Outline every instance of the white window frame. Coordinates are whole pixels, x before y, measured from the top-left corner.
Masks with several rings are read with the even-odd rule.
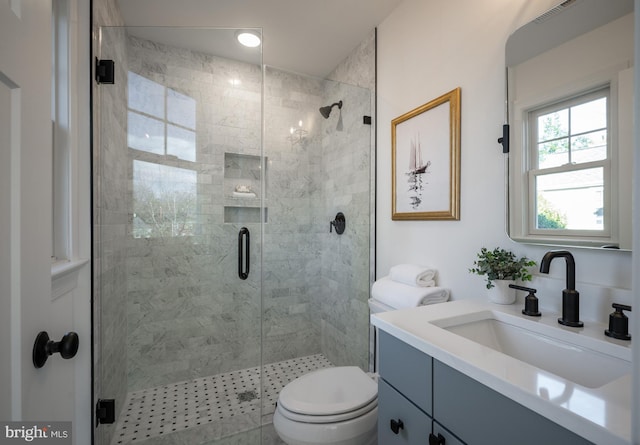
[[[526,205],[522,207],[525,212],[525,224],[526,236],[533,239],[560,240],[572,239],[579,242],[592,243],[597,245],[614,244],[616,239],[617,215],[614,199],[616,188],[612,180],[612,167],[616,154],[614,140],[617,127],[614,110],[616,105],[612,103],[611,84],[605,84],[589,90],[580,92],[569,97],[547,103],[524,111],[524,132],[526,144],[525,174],[524,178],[526,190]],[[596,99],[605,96],[607,100],[607,159],[577,164],[570,163],[560,166],[538,169],[537,134],[537,117],[553,111],[564,109]],[[536,178],[548,174],[580,171],[594,168],[603,168],[603,184],[604,230],[542,229],[537,229],[537,211]]]
[[[87,63],[83,61],[89,45],[79,40],[84,22],[80,18],[87,4],[80,4],[78,0],[57,0],[52,3],[52,64],[51,81],[52,103],[51,107],[52,129],[52,176],[51,189],[52,196],[51,247],[52,300],[64,295],[76,286],[79,271],[89,261],[90,249],[86,244],[90,238],[89,214],[90,210],[89,147],[90,134],[88,114],[89,106],[89,71]],[[81,140],[86,150],[80,151]]]
[[[71,139],[70,78],[73,74],[70,65],[70,30],[69,21],[71,4],[68,0],[59,0],[52,2],[52,142],[52,238],[51,255],[53,263],[67,261],[71,258],[70,247],[70,171]]]

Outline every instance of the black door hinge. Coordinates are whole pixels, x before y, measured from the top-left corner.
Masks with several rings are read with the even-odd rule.
[[[114,84],[115,76],[114,72],[115,70],[115,65],[113,60],[104,59],[100,60],[96,57],[95,72],[95,79],[98,84]]]
[[[499,144],[501,144],[503,148],[503,153],[509,153],[509,124],[504,124],[503,127],[503,135],[497,140]]]
[[[115,421],[115,399],[99,399],[96,405],[96,426],[99,424],[113,424]]]

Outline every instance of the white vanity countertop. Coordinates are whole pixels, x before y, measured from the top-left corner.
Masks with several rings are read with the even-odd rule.
[[[605,324],[585,321],[585,328],[565,327],[557,323],[558,314],[542,311],[542,317],[528,317],[521,314],[522,305],[500,305],[472,300],[460,300],[450,302],[371,315],[372,324],[391,335],[558,424],[597,444],[616,445],[629,445],[631,429],[631,374],[626,375],[598,388],[584,387],[441,328],[432,323],[443,319],[462,316],[481,311],[500,312],[559,329],[559,334],[579,340],[581,336],[602,341],[605,348],[610,348],[627,361],[631,361],[631,343],[612,339],[604,335]],[[552,396],[559,391],[563,394],[558,397]]]

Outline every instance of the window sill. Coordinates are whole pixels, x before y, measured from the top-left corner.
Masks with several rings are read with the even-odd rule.
[[[51,299],[53,301],[74,290],[77,286],[77,284],[79,273],[83,266],[90,261],[87,259],[79,259],[81,260],[61,261],[53,263],[51,267],[52,289]]]

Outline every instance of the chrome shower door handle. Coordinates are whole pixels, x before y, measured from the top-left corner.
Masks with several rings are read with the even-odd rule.
[[[250,270],[250,232],[246,227],[242,227],[239,232],[238,239],[238,274],[240,279],[245,280],[248,278]]]

